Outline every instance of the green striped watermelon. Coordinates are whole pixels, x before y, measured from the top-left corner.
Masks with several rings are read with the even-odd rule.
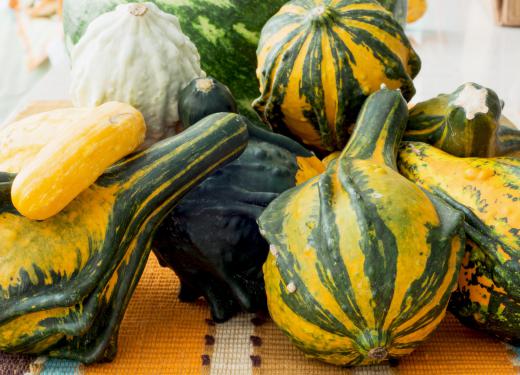
[[[258,43],[260,30],[268,19],[286,2],[282,0],[256,1],[230,0],[153,0],[163,11],[173,14],[179,18],[183,31],[196,45],[201,56],[203,69],[210,75],[224,83],[230,88],[238,102],[242,111],[247,110],[255,117],[250,105],[252,101],[259,93],[258,84],[255,74],[256,64],[256,47]],[[69,49],[80,39],[90,22],[99,15],[115,8],[118,4],[132,2],[127,0],[64,0],[64,9],[63,13],[66,42]]]

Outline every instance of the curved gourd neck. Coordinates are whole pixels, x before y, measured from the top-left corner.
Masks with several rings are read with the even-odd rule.
[[[119,207],[132,217],[137,223],[152,214],[156,214],[158,209],[168,212],[192,188],[196,186],[201,180],[222,165],[238,157],[246,147],[248,136],[246,123],[240,116],[233,114],[219,114],[219,116],[204,120],[177,136],[165,140],[156,144],[149,149],[135,155],[111,168],[96,184],[103,186],[109,186],[116,185],[118,189],[115,211]]]
[[[355,129],[346,147],[342,153],[340,159],[348,158],[352,159],[371,160],[377,163],[386,165],[397,171],[396,161],[397,151],[407,125],[408,114],[408,110],[406,102],[399,91],[395,90],[382,89],[369,97],[364,104],[357,121]]]

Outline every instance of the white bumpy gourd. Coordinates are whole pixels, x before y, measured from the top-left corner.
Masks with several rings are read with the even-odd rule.
[[[178,111],[178,97],[180,92],[192,79],[206,75],[200,68],[200,57],[196,47],[182,32],[178,19],[172,15],[161,11],[155,4],[148,2],[124,4],[120,5],[113,11],[103,14],[93,21],[80,41],[72,51],[72,71],[71,94],[75,106],[86,107],[97,106],[105,102],[115,100],[128,103],[140,110],[143,114],[148,127],[145,147],[175,133],[175,123],[179,120]]]

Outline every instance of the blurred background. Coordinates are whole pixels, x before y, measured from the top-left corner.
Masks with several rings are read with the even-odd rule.
[[[407,32],[423,62],[422,70],[416,80],[417,95],[412,101],[421,101],[445,92],[451,92],[463,82],[475,82],[494,90],[505,102],[504,114],[520,126],[520,27],[505,26],[516,24],[520,26],[520,0],[429,0],[426,14],[418,21],[407,26]],[[64,45],[59,13],[60,0],[0,0],[0,124],[33,100],[62,100],[68,98],[69,64]]]

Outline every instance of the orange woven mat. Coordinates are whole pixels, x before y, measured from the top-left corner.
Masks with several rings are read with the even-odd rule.
[[[513,363],[513,356],[506,345],[485,335],[462,326],[450,313],[431,338],[410,356],[402,360],[397,367],[383,366],[355,369],[342,369],[306,359],[275,326],[270,320],[250,314],[244,314],[225,324],[214,325],[204,302],[189,304],[178,302],[179,283],[172,271],[159,266],[156,258],[152,255],[127,311],[121,328],[118,355],[113,363],[96,365],[84,368],[84,374],[255,374],[303,374],[307,375],[336,374],[489,374],[495,375],[520,373]]]

